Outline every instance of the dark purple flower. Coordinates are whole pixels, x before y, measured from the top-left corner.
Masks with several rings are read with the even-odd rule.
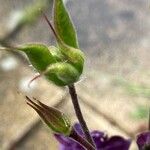
[[[103,132],[101,132],[96,130],[91,132],[91,136],[92,136],[97,148],[97,150],[129,150],[130,144],[131,144],[131,140],[124,139],[123,137],[119,136],[115,136],[109,137]],[[84,148],[83,148],[77,143],[71,139],[62,135],[60,135],[56,134],[55,136],[58,141],[59,141],[60,145],[60,150],[84,150]],[[80,134],[83,138],[83,133],[79,124],[75,124],[74,127],[78,134]]]
[[[150,132],[148,131],[146,132],[140,133],[137,137],[137,142],[139,149],[140,150],[150,150]]]

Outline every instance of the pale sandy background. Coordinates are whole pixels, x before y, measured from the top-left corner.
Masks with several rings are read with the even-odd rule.
[[[85,53],[87,58],[85,72],[81,80],[77,85],[77,88],[85,117],[88,122],[91,129],[98,129],[104,131],[111,135],[116,134],[123,135],[128,138],[134,138],[139,130],[145,130],[147,127],[147,121],[150,93],[150,5],[150,0],[72,0],[67,0],[66,4],[70,12],[76,27],[79,38],[80,47]],[[27,65],[25,60],[19,58],[7,52],[0,52],[0,150],[10,150],[14,149],[21,150],[39,150],[48,149],[53,150],[57,149],[57,142],[53,138],[50,131],[40,122],[38,117],[35,112],[26,105],[24,100],[24,96],[17,92],[37,97],[42,101],[50,105],[54,105],[67,113],[74,122],[75,119],[69,97],[67,94],[67,89],[61,89],[42,79],[40,79],[32,84],[31,89],[27,88],[28,81],[33,77],[35,73],[31,66]],[[42,42],[49,45],[55,41],[50,33],[47,24],[40,16],[36,23],[22,27],[16,35],[8,40],[10,43],[17,44],[32,42]],[[26,7],[36,2],[36,0],[0,0],[0,39],[2,39],[13,30],[15,25],[16,13],[22,10]],[[46,10],[48,16],[51,18],[51,1],[48,10]],[[137,149],[133,144],[133,149]]]

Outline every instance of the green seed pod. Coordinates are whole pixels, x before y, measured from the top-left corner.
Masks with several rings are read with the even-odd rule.
[[[71,19],[68,12],[65,7],[63,3],[63,0],[54,0],[53,14],[54,18],[53,17],[54,21],[54,27],[57,34],[59,35],[63,42],[69,46],[76,48],[79,48],[78,44],[77,35],[75,29],[75,28]]]
[[[67,45],[63,43],[58,41],[58,42],[60,49],[61,52],[65,57],[68,63],[72,64],[72,66],[73,66],[77,69],[80,74],[82,73],[84,64],[84,54],[81,50],[68,46]]]
[[[49,46],[48,48],[50,52],[53,56],[57,62],[65,61],[65,58],[58,48],[54,46]]]
[[[77,69],[81,76],[82,70],[83,72],[84,58],[84,53],[80,50],[70,46],[66,45],[62,40],[59,35],[59,33],[58,35],[52,25],[48,19],[46,15],[44,15],[45,18],[55,37],[57,41],[58,45],[58,47],[61,53],[63,54],[66,61],[71,64]]]
[[[63,3],[63,0],[54,0],[54,7],[53,11],[54,21],[54,29],[52,29],[54,33],[60,50],[62,54],[66,57],[66,61],[67,59],[69,64],[70,62],[78,71],[81,74],[83,70],[84,62],[84,55],[79,48],[76,31],[68,12]],[[52,28],[52,26],[50,27]]]
[[[31,63],[34,67],[35,68],[39,71],[41,72],[45,70],[47,67],[49,65],[56,62],[55,58],[53,57],[48,48],[48,47],[43,44],[27,44],[25,45],[24,45],[18,48],[20,50],[24,52],[25,52],[29,59]]]
[[[73,66],[68,63],[64,63],[60,62],[59,63],[55,63],[50,65],[46,70],[44,74],[45,74],[45,76],[49,79],[51,76],[51,74],[55,74],[58,78],[58,79],[62,81],[64,85],[68,85],[73,83],[77,81],[78,81],[79,77],[79,73]],[[58,86],[59,83],[55,81],[54,80],[55,84],[57,84]]]
[[[58,47],[59,48],[57,48],[53,46],[48,47],[42,44],[29,44],[22,46],[14,48],[12,49],[16,49],[22,51],[26,54],[34,68],[41,74],[44,74],[46,78],[54,83],[59,86],[63,86],[73,84],[73,83],[78,81],[80,76],[81,75],[83,71],[84,61],[84,54],[79,48],[76,34],[75,29],[67,11],[64,5],[62,0],[54,0],[54,29],[53,27],[48,19],[45,14],[44,16],[46,20],[54,34],[57,41]],[[37,11],[37,7],[36,9],[32,11],[28,14],[35,14],[36,16]],[[40,76],[36,76],[32,81],[38,77]],[[11,49],[11,46],[10,48],[7,49]]]
[[[66,135],[70,135],[71,131],[71,125],[70,121],[66,115],[58,110],[54,108],[48,106],[37,100],[35,101],[34,99],[34,101],[30,99],[30,98],[26,96],[27,102],[27,104],[33,108],[39,115],[41,118],[54,133],[62,134],[68,136]]]
[[[46,46],[42,44],[29,44],[16,48],[19,50],[23,51],[27,55],[29,60],[35,69],[40,73],[44,72],[50,64],[56,63],[57,61],[50,52],[50,49]],[[64,84],[57,76],[56,74],[51,74],[48,79],[53,82],[57,84],[58,85],[63,86]]]
[[[69,60],[62,60],[64,59],[62,54],[60,50],[55,47],[52,46],[48,48],[48,47],[42,44],[28,44],[18,48],[20,50],[26,53],[31,63],[34,67],[40,73],[47,72],[44,74],[48,80],[59,86],[63,86],[71,84],[77,81],[78,80],[80,75],[77,69],[72,66],[74,65],[69,64]],[[67,63],[63,63],[66,61],[68,61]],[[60,62],[61,61],[63,62]]]

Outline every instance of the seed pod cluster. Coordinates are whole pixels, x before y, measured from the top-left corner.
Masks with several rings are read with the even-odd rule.
[[[52,30],[56,39],[57,45],[57,47],[53,46],[49,46],[49,47],[43,44],[26,44],[17,48],[19,50],[24,52],[33,66],[39,73],[44,75],[48,80],[59,86],[63,86],[72,84],[78,81],[81,74],[82,74],[83,70],[84,60],[84,56],[83,52],[79,49],[76,32],[67,10],[65,6],[64,5],[62,0],[54,0],[53,14],[54,28],[48,19],[45,14],[44,16],[48,24]]]

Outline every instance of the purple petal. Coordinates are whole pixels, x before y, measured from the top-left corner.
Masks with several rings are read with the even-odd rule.
[[[62,145],[71,147],[74,143],[74,141],[68,137],[66,137],[63,135],[58,134],[54,134],[54,135],[58,142]]]
[[[68,145],[64,144],[66,145],[61,144],[60,143],[59,150],[84,150],[84,148],[82,148],[79,144],[74,141],[75,142],[70,145]]]
[[[112,136],[109,140],[105,142],[105,145],[104,150],[129,150],[130,144],[131,144],[131,140],[127,140],[123,138],[120,136]]]
[[[55,137],[60,144],[59,149],[60,150],[84,150],[84,148],[83,148],[76,142],[68,137],[66,137],[62,135],[58,134],[54,134]]]
[[[127,140],[120,136],[113,136],[109,138],[108,137],[104,132],[101,132],[96,130],[92,132],[91,131],[91,136],[92,136],[97,148],[97,150],[129,150],[130,144],[131,144],[131,140]],[[56,138],[60,143],[60,150],[84,150],[78,143],[65,136],[56,134],[55,136]],[[79,124],[76,124],[75,123],[74,128],[78,133],[79,134],[82,136],[83,136],[83,133]]]
[[[96,130],[92,132],[91,135],[94,141],[97,148],[98,149],[103,146],[108,137],[107,136],[104,132],[101,132]]]
[[[60,144],[59,150],[84,150],[84,148],[83,148],[76,142],[68,137],[66,137],[62,135],[58,134],[54,134],[55,137]],[[83,132],[81,128],[80,124],[76,123],[74,125],[74,129],[76,130],[79,135],[83,136]]]
[[[77,143],[76,143],[71,150],[86,150],[84,148]]]
[[[83,136],[83,132],[79,123],[75,123],[74,126],[74,128],[79,135]]]
[[[143,150],[144,148],[149,146],[150,148],[150,132],[142,132],[144,133],[140,133],[137,137],[137,144],[139,148],[139,150]]]
[[[67,147],[61,144],[59,147],[59,150],[71,150],[71,148],[69,146]]]

